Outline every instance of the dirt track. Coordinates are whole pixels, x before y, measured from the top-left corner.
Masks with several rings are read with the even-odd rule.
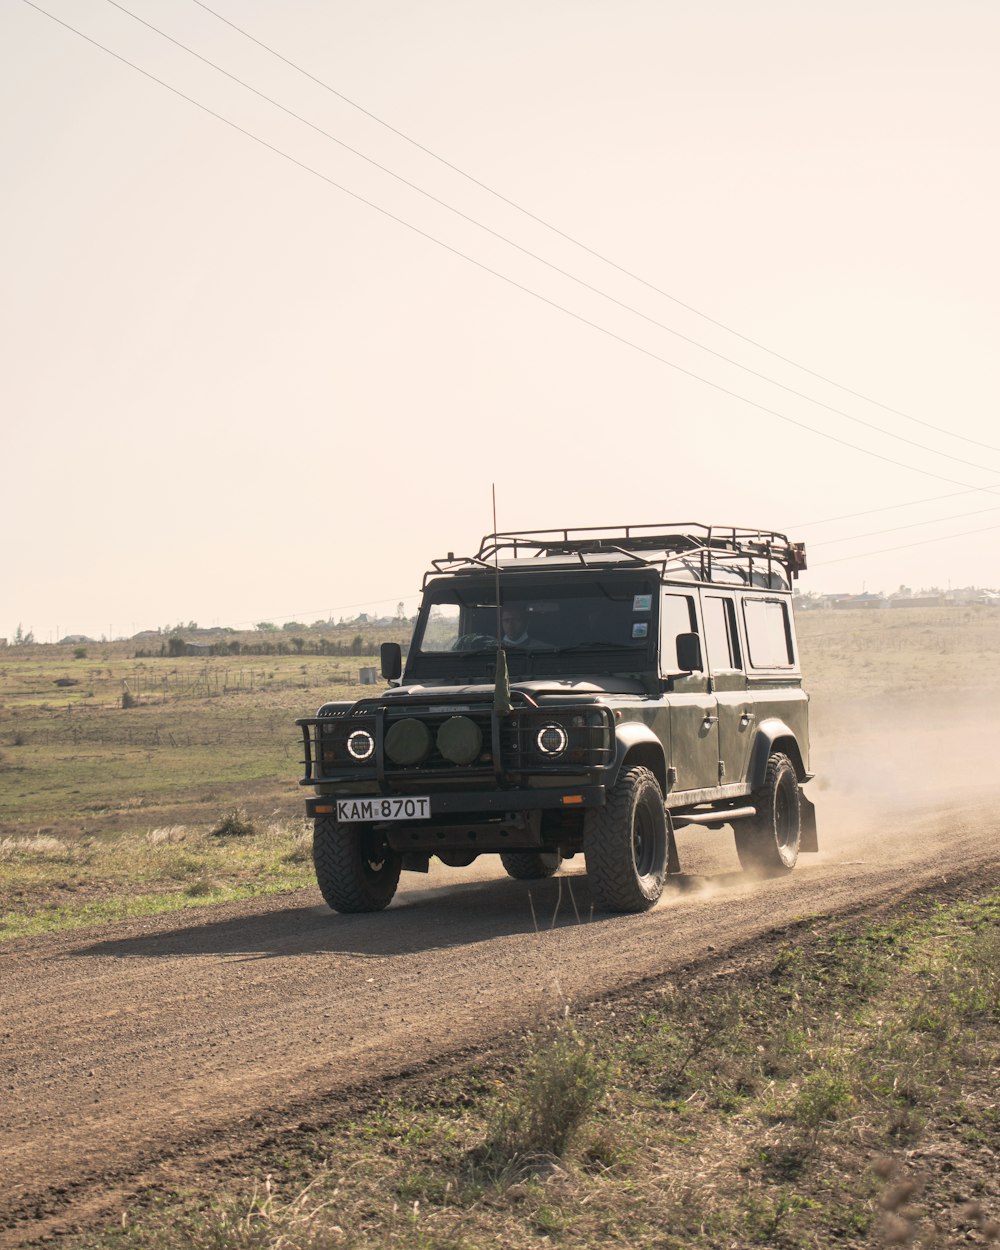
[[[749,885],[738,871],[730,833],[684,832],[680,846],[683,872],[654,911],[641,917],[590,918],[586,879],[574,860],[564,878],[529,886],[502,878],[497,861],[489,858],[477,879],[459,871],[409,879],[388,913],[345,918],[328,913],[314,892],[225,906],[0,947],[3,1010],[0,1026],[0,1246],[66,1230],[110,1212],[138,1183],[162,1182],[246,1151],[258,1139],[330,1109],[347,1093],[488,1041],[532,1017],[547,998],[587,999],[743,945],[798,916],[851,909],[997,865],[997,803],[986,795],[941,809],[927,802],[918,813],[860,817],[815,793],[820,809],[822,854],[803,858],[790,878]]]

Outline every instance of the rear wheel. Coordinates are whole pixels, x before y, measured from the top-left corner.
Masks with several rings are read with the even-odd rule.
[[[637,766],[624,771],[608,793],[606,806],[588,811],[584,833],[584,850],[591,891],[596,907],[613,912],[638,912],[650,909],[660,897],[668,869],[668,835],[662,792],[654,774],[648,768]]]
[[[797,861],[801,836],[801,810],[799,785],[794,765],[786,755],[776,752],[769,757],[763,786],[752,796],[758,816],[735,823],[735,843],[741,865],[746,870],[767,875],[780,875],[791,870]]]
[[[524,852],[500,852],[500,858],[507,875],[517,880],[536,880],[551,877],[558,870],[561,860],[559,852],[544,852],[526,851]]]
[[[324,899],[331,908],[342,913],[355,913],[377,911],[385,908],[393,898],[398,884],[402,858],[389,848],[383,835],[364,823],[340,825],[330,817],[317,817],[314,823],[313,858],[317,881]]]

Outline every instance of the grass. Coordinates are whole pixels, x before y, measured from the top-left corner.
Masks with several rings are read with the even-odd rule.
[[[1000,891],[943,904],[919,899],[885,922],[804,920],[756,962],[655,985],[573,1020],[564,1014],[538,1027],[505,1059],[382,1103],[348,1124],[315,1125],[272,1146],[254,1182],[183,1194],[149,1195],[124,1212],[119,1226],[71,1242],[91,1250],[388,1246],[416,1250],[607,1246],[820,1248],[848,1245],[991,1245],[1000,1242],[1000,1185],[994,1164],[999,1141],[995,1078],[1000,1050]]]
[[[217,902],[280,892],[312,885],[311,830],[304,820],[269,820],[248,825],[239,813],[226,812],[215,829],[182,825],[160,826],[119,835],[58,837],[45,834],[0,837],[0,938],[22,937]],[[242,822],[243,833],[232,835],[232,821]],[[219,835],[224,826],[231,835]]]
[[[77,659],[70,645],[19,647],[0,650],[0,848],[0,935],[3,939],[312,885],[308,854],[302,852],[301,738],[294,719],[310,715],[329,698],[359,698],[358,668],[375,664],[373,656],[298,655],[136,658],[132,644],[116,643],[89,646],[87,658]],[[163,829],[183,831],[172,842],[156,840]],[[71,676],[80,684],[62,685]]]

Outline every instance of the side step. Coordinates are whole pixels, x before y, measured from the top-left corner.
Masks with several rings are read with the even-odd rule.
[[[673,819],[679,825],[692,824],[714,826],[721,826],[733,820],[756,816],[758,810],[752,806],[739,807],[741,808],[724,809],[707,812],[698,812],[687,814],[675,814]]]

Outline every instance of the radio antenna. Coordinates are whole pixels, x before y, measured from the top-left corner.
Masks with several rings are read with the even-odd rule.
[[[498,544],[494,541],[495,591],[497,619],[496,623],[498,648],[502,638],[502,623],[500,593],[500,581],[498,555]],[[496,493],[495,483],[491,483],[492,501],[493,535],[495,540],[498,531],[497,522]]]
[[[492,482],[492,496],[494,547],[495,591],[497,619],[496,627],[497,645],[497,653],[494,698],[494,711],[497,716],[508,716],[512,709],[509,678],[506,656],[502,643],[502,612],[500,594],[500,580],[497,536],[496,501],[496,485]]]

